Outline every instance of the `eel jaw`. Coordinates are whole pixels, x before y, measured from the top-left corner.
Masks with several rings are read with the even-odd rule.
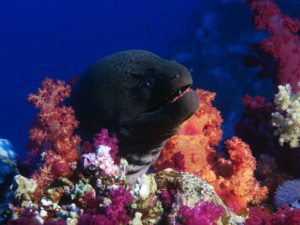
[[[144,113],[151,113],[159,110],[167,106],[168,104],[173,103],[182,97],[186,94],[193,91],[191,88],[191,84],[189,84],[178,88],[174,91],[166,98],[161,102],[147,109]]]

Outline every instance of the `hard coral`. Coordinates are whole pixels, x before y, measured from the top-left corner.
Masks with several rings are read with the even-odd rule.
[[[74,130],[78,127],[78,122],[75,118],[73,109],[63,105],[63,100],[68,97],[69,97],[71,89],[70,85],[66,85],[64,82],[59,80],[56,82],[47,78],[42,82],[42,88],[39,89],[37,94],[30,94],[28,99],[39,111],[37,118],[30,132],[29,156],[35,156],[37,159],[42,152],[44,155],[44,163],[37,172],[34,173],[32,177],[37,181],[40,193],[57,177],[62,176],[70,176],[76,166],[76,162],[79,157],[77,152],[77,148],[80,142],[80,137],[73,134]]]
[[[254,22],[257,29],[267,29],[270,36],[260,43],[260,50],[270,56],[273,56],[276,60],[276,64],[277,70],[275,74],[269,74],[275,85],[276,86],[290,83],[294,92],[299,90],[297,84],[300,79],[300,46],[299,37],[297,33],[299,29],[299,21],[282,14],[277,5],[272,2],[272,0],[246,0],[255,14]]]
[[[228,151],[229,159],[218,157],[217,145],[221,138],[222,132],[220,128],[222,121],[220,114],[212,105],[211,102],[214,98],[214,94],[203,90],[197,90],[202,103],[199,107],[198,111],[188,120],[182,125],[178,134],[169,139],[156,165],[158,170],[164,169],[167,166],[171,166],[166,161],[179,159],[184,166],[186,172],[192,172],[214,186],[217,192],[228,207],[238,213],[247,206],[249,202],[257,203],[266,197],[267,191],[266,187],[260,187],[254,176],[254,172],[256,165],[255,158],[252,156],[250,148],[241,140],[235,137],[225,142],[225,145]],[[173,156],[181,152],[185,158],[174,158]]]

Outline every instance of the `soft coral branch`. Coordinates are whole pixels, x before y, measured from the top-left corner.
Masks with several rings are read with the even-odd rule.
[[[50,184],[55,177],[71,175],[76,165],[78,158],[77,148],[80,142],[80,137],[73,134],[74,130],[79,126],[78,122],[75,117],[73,109],[63,105],[64,99],[70,96],[71,86],[59,80],[55,83],[52,79],[46,78],[42,83],[42,88],[39,88],[38,93],[29,95],[29,101],[39,110],[37,118],[30,132],[29,141],[30,139],[29,149],[29,153],[37,158],[38,158],[42,152],[44,155],[44,163],[37,172],[33,174],[34,179],[36,179],[39,186],[39,190],[40,192]]]
[[[262,41],[259,47],[260,53],[264,53],[269,56],[273,56],[276,61],[276,68],[277,70],[275,74],[269,74],[276,87],[280,85],[290,84],[294,92],[299,91],[297,83],[300,79],[300,41],[297,33],[299,29],[299,22],[297,19],[293,19],[281,13],[281,12],[277,5],[272,2],[272,0],[247,0],[251,8],[255,12],[254,21],[256,29],[267,29],[267,31],[270,36]]]

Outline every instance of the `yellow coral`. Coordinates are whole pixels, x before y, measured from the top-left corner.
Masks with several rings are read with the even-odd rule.
[[[274,133],[275,135],[279,136],[279,140],[280,146],[287,142],[291,148],[295,148],[299,147],[300,129],[300,91],[296,94],[292,94],[291,87],[288,83],[287,85],[282,85],[278,86],[279,92],[275,96],[274,103],[278,111],[273,113],[272,114],[272,125],[277,128]],[[298,84],[300,88],[300,81]]]

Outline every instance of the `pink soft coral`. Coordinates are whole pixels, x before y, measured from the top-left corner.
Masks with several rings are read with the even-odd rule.
[[[259,49],[264,53],[274,57],[276,60],[277,73],[270,75],[275,85],[283,84],[284,85],[288,83],[292,86],[294,92],[298,92],[298,88],[297,84],[300,79],[300,46],[299,37],[297,33],[299,29],[299,21],[282,14],[277,5],[272,2],[272,0],[247,0],[255,14],[255,25],[257,29],[267,29],[270,36],[261,42]]]
[[[44,164],[38,171],[33,174],[33,177],[37,182],[39,186],[39,192],[42,192],[56,177],[63,176],[70,176],[75,168],[79,156],[77,152],[77,148],[80,142],[80,137],[73,134],[74,130],[78,127],[78,122],[75,118],[73,109],[63,105],[63,100],[68,97],[69,97],[71,89],[70,85],[66,85],[64,82],[59,80],[56,82],[47,78],[42,82],[42,88],[39,89],[37,94],[30,94],[28,99],[39,111],[36,121],[30,131],[30,137],[29,152],[31,156],[35,156],[37,157],[43,152],[45,153],[44,160]]]
[[[220,114],[212,105],[211,102],[214,98],[215,94],[202,90],[197,90],[201,103],[196,113],[182,125],[178,134],[174,136],[169,140],[164,148],[160,157],[156,164],[156,168],[160,170],[170,166],[176,169],[175,165],[183,165],[184,171],[191,172],[202,178],[214,186],[217,192],[228,206],[233,210],[238,213],[247,206],[249,202],[257,203],[263,200],[267,194],[267,189],[264,187],[260,187],[254,176],[254,172],[256,165],[255,159],[252,155],[249,146],[239,139],[235,137],[225,142],[229,157],[229,160],[223,157],[219,157],[220,152],[217,149],[217,145],[221,138],[222,132],[220,128],[222,121]],[[181,153],[185,157],[174,157],[174,155]],[[173,162],[179,160],[181,162]]]

